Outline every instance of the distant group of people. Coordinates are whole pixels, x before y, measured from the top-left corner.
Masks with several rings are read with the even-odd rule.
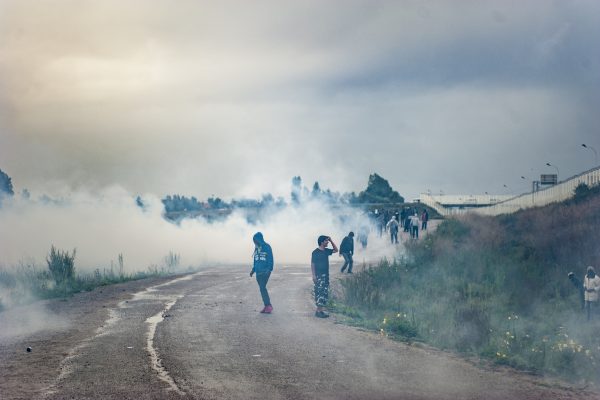
[[[600,277],[596,274],[595,270],[592,266],[588,266],[583,280],[580,280],[573,272],[569,272],[568,277],[575,287],[578,288],[581,307],[586,313],[588,322],[592,317],[594,315],[598,314],[600,285]]]
[[[404,207],[401,211],[393,213],[389,211],[385,211],[381,213],[376,209],[373,213],[373,218],[375,222],[379,236],[381,237],[384,231],[389,233],[391,243],[395,244],[399,243],[398,238],[398,232],[402,227],[404,232],[408,233],[412,239],[418,239],[419,235],[419,228],[423,231],[426,230],[429,218],[429,212],[424,208],[421,213],[415,208]]]

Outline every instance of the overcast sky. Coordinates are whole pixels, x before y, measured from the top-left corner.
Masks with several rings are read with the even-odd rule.
[[[317,179],[323,187],[338,191],[364,190],[370,173],[378,172],[401,194],[409,199],[425,191],[461,194],[525,192],[538,174],[557,172],[546,161],[558,167],[561,179],[594,167],[594,152],[581,146],[583,142],[600,151],[600,1],[570,1],[422,1],[166,1],[0,0],[0,168],[11,176],[16,190],[45,191],[64,185],[73,189],[97,189],[116,184],[133,193],[176,193],[206,197],[258,196],[266,192],[288,196],[292,176],[300,175],[308,187]]]

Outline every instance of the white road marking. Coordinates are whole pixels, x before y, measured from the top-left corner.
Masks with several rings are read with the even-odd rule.
[[[163,366],[161,360],[158,355],[158,353],[154,346],[154,337],[156,330],[158,324],[164,320],[164,314],[183,296],[177,296],[176,298],[167,303],[165,308],[155,315],[146,319],[146,322],[149,326],[147,336],[147,350],[150,356],[151,364],[152,368],[157,372],[160,379],[169,385],[171,389],[181,395],[186,394],[182,391],[181,391],[175,382],[171,377]]]

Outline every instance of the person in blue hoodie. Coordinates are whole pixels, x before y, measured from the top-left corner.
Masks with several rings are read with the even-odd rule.
[[[251,278],[256,272],[256,278],[264,305],[264,308],[259,312],[270,314],[273,310],[268,292],[266,286],[273,268],[274,263],[272,250],[270,245],[265,242],[261,232],[257,232],[253,237],[253,241],[255,245],[255,249],[253,255],[253,267],[250,273]]]

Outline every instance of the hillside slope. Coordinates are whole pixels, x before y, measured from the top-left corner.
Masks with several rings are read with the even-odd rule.
[[[568,278],[569,271],[582,280],[587,265],[594,265],[600,271],[600,189],[582,191],[570,201],[498,217],[485,217],[472,214],[442,222],[436,233],[417,243],[409,243],[406,253],[393,262],[383,262],[343,281],[343,290],[335,305],[338,311],[349,316],[353,322],[379,329],[384,333],[404,339],[422,340],[436,346],[491,358],[496,362],[542,373],[558,374],[564,378],[600,382],[597,364],[600,360],[600,313],[592,316],[592,321],[588,322],[580,304],[579,292]]]

